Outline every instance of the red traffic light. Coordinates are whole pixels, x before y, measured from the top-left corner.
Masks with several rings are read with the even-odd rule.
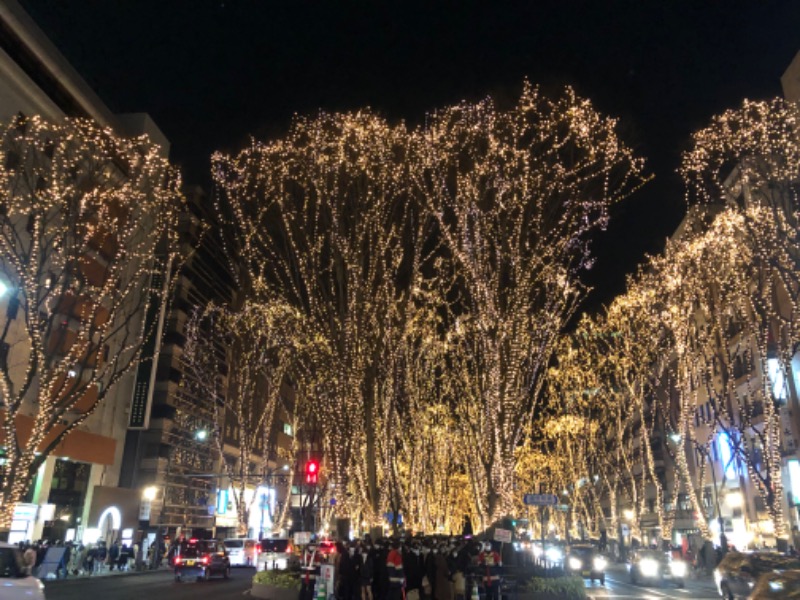
[[[307,461],[305,468],[305,480],[307,484],[318,484],[319,462],[314,459],[311,460]]]

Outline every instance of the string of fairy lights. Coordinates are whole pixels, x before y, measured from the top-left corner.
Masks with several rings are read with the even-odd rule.
[[[235,461],[221,460],[222,467],[231,483],[232,498],[237,514],[240,533],[246,536],[250,522],[250,515],[257,495],[248,495],[255,474],[265,474],[270,471],[270,451],[269,442],[275,420],[282,405],[282,385],[297,354],[302,351],[303,334],[299,316],[294,308],[281,302],[246,302],[236,309],[212,304],[192,314],[185,329],[186,340],[182,355],[187,375],[183,384],[200,397],[209,399],[213,415],[213,438],[219,457],[231,456],[230,448],[234,449]]]
[[[798,181],[797,107],[780,101],[746,103],[713,119],[683,156],[681,170],[692,211],[681,234],[629,281],[628,290],[596,318],[584,318],[570,337],[562,333],[586,292],[578,273],[592,264],[590,236],[607,225],[610,209],[646,182],[643,163],[617,136],[614,122],[569,89],[551,99],[526,83],[516,104],[501,108],[490,99],[437,110],[419,127],[388,123],[372,111],[297,117],[285,137],[212,159],[222,237],[249,301],[235,310],[210,306],[189,328],[187,361],[196,365],[194,379],[238,415],[239,467],[249,469],[274,419],[281,380],[291,374],[301,411],[310,413],[320,428],[328,493],[336,496],[336,510],[365,525],[378,525],[387,511],[403,514],[407,528],[458,532],[465,514],[480,528],[521,509],[517,483],[540,484],[567,498],[572,512],[561,523],[598,532],[627,520],[640,536],[653,491],[657,528],[669,539],[681,496],[692,506],[704,536],[710,535],[710,515],[703,501],[713,465],[702,459],[722,437],[730,442],[733,463],[763,498],[778,536],[786,536],[781,470],[780,400],[767,380],[775,358],[785,377],[800,335],[798,315]],[[2,373],[3,426],[11,467],[5,469],[2,505],[19,500],[42,457],[35,454],[56,426],[68,432],[91,415],[109,388],[136,362],[145,332],[130,308],[148,287],[158,240],[173,235],[181,202],[176,174],[145,140],[121,140],[80,120],[52,126],[36,119],[5,128],[2,139],[0,259],[27,319],[6,320],[3,339],[26,338],[28,369]],[[243,358],[224,383],[208,377],[220,356],[207,345],[227,346]],[[33,432],[24,447],[13,443],[16,414],[33,416]],[[663,461],[675,460],[675,481],[663,479]],[[244,476],[230,471],[244,498]],[[102,391],[90,402],[84,398],[93,387]],[[598,507],[610,501],[610,521]],[[62,331],[59,318],[73,312]]]
[[[797,182],[800,171],[796,105],[778,100],[746,103],[713,119],[710,126],[694,135],[692,148],[684,154],[681,168],[691,208],[680,236],[669,241],[662,256],[653,257],[600,318],[583,321],[569,341],[567,350],[580,349],[579,358],[560,350],[558,368],[552,372],[552,384],[606,392],[599,412],[572,402],[563,394],[557,414],[574,414],[596,419],[607,432],[620,403],[611,401],[618,390],[623,403],[631,402],[625,421],[639,427],[642,471],[638,495],[634,488],[624,491],[635,528],[641,520],[639,499],[646,485],[653,487],[661,538],[670,539],[680,496],[688,502],[703,537],[710,538],[712,521],[721,520],[718,500],[715,509],[704,504],[710,493],[718,497],[727,493],[716,481],[736,477],[735,487],[741,491],[746,482],[765,504],[775,537],[787,537],[782,476],[781,406],[785,400],[776,389],[769,362],[774,360],[780,372],[777,381],[789,382],[789,369],[798,341],[798,293],[800,289]],[[675,463],[676,480],[670,482],[658,476],[653,462],[665,449]],[[572,468],[559,473],[560,485],[568,485],[589,474]],[[616,502],[619,477],[611,472],[606,494]],[[611,461],[618,466],[625,466],[631,447]],[[619,378],[642,377],[638,384],[622,388]],[[633,486],[638,480],[629,474],[621,479]],[[750,520],[760,519],[755,509],[745,512]],[[614,440],[621,447],[633,437]],[[618,346],[623,339],[632,341],[631,347]],[[718,454],[719,465],[712,464],[710,456]],[[617,342],[616,350],[607,341]]]
[[[86,120],[68,119],[57,125],[35,117],[17,118],[3,126],[0,135],[0,261],[9,308],[0,315],[0,340],[8,350],[0,379],[2,426],[6,457],[0,489],[0,527],[9,527],[15,505],[22,500],[39,466],[69,433],[90,418],[120,379],[136,365],[146,336],[144,310],[149,301],[164,301],[166,286],[150,286],[155,274],[163,278],[165,267],[175,260],[177,219],[183,205],[179,176],[146,138],[122,139]],[[32,423],[27,436],[25,422]]]

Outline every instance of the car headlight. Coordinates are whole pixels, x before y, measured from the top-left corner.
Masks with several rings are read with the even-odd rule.
[[[593,561],[593,567],[595,571],[604,571],[606,567],[607,563],[606,559],[601,556],[596,556]]]
[[[642,559],[639,565],[642,575],[646,577],[654,577],[658,575],[659,569],[659,565],[657,561],[653,559]]]
[[[570,557],[568,562],[570,569],[575,570],[580,570],[582,567],[582,561],[579,559],[574,557]]]
[[[553,562],[557,562],[563,560],[563,555],[561,551],[557,549],[551,548],[546,551],[546,555],[547,559]]]
[[[680,577],[685,577],[687,570],[687,566],[686,562],[682,561],[673,561],[671,564],[671,572],[673,576]]]
[[[777,591],[782,591],[784,587],[783,582],[781,581],[771,581],[770,580],[769,585],[770,590]]]

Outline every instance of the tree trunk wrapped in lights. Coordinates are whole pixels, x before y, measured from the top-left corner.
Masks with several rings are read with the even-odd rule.
[[[772,210],[753,206],[745,209],[731,207],[716,215],[712,224],[703,230],[669,246],[664,257],[655,263],[664,285],[664,319],[673,336],[676,356],[675,375],[681,401],[681,436],[690,442],[686,449],[697,449],[707,457],[710,444],[725,445],[729,452],[728,464],[722,465],[721,477],[744,476],[736,468],[747,468],[749,480],[755,485],[772,517],[777,538],[783,538],[786,534],[782,503],[781,421],[779,407],[782,401],[769,378],[768,360],[772,352],[784,357],[788,349],[771,348],[776,323],[775,280],[772,275],[789,256],[775,236],[777,229]],[[701,504],[695,492],[695,504]]]
[[[175,255],[177,220],[183,203],[179,176],[146,138],[123,139],[85,120],[68,119],[59,124],[20,118],[2,128],[0,143],[0,267],[7,291],[0,323],[3,352],[0,381],[2,432],[8,460],[0,470],[0,529],[9,527],[15,504],[21,501],[41,463],[114,392],[115,385],[137,364],[145,338],[144,312],[148,302],[164,303]]]
[[[449,341],[457,393],[459,423],[470,440],[468,466],[475,487],[477,506],[486,526],[512,510],[515,495],[514,454],[531,419],[558,333],[584,294],[575,274],[591,264],[588,235],[606,225],[609,208],[642,184],[642,165],[615,134],[615,121],[599,115],[588,101],[579,98],[570,90],[552,101],[527,84],[517,104],[504,111],[488,100],[475,104],[463,104],[431,114],[416,144],[412,174],[436,222],[450,261],[443,261],[442,278],[452,277],[455,288],[449,296],[452,315]]]
[[[248,499],[246,491],[260,484],[271,471],[269,464],[269,442],[275,416],[281,400],[281,387],[295,360],[302,337],[300,316],[293,308],[280,302],[258,303],[248,301],[238,310],[212,304],[194,314],[186,325],[186,342],[183,355],[189,376],[184,385],[197,387],[198,396],[207,398],[213,407],[214,423],[213,438],[218,450],[221,464],[230,483],[239,522],[239,534],[247,535],[253,503],[257,500],[255,493]],[[236,450],[235,461],[228,460],[229,453],[224,452],[226,444]]]

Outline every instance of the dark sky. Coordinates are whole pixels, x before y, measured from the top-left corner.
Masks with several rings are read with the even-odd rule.
[[[114,111],[148,111],[172,142],[172,155],[190,182],[207,184],[210,152],[217,150],[235,151],[252,135],[262,139],[285,133],[293,113],[372,107],[387,117],[418,123],[428,110],[462,100],[494,95],[513,98],[525,77],[549,90],[569,83],[604,112],[621,118],[621,136],[647,159],[655,180],[613,212],[609,230],[597,238],[598,263],[585,279],[597,288],[587,306],[594,307],[622,288],[625,274],[633,271],[645,252],[656,253],[683,216],[683,191],[674,171],[691,132],[703,126],[711,116],[745,99],[780,95],[780,76],[800,47],[800,0],[766,1],[667,0],[443,1],[230,0],[21,0],[24,7]]]

